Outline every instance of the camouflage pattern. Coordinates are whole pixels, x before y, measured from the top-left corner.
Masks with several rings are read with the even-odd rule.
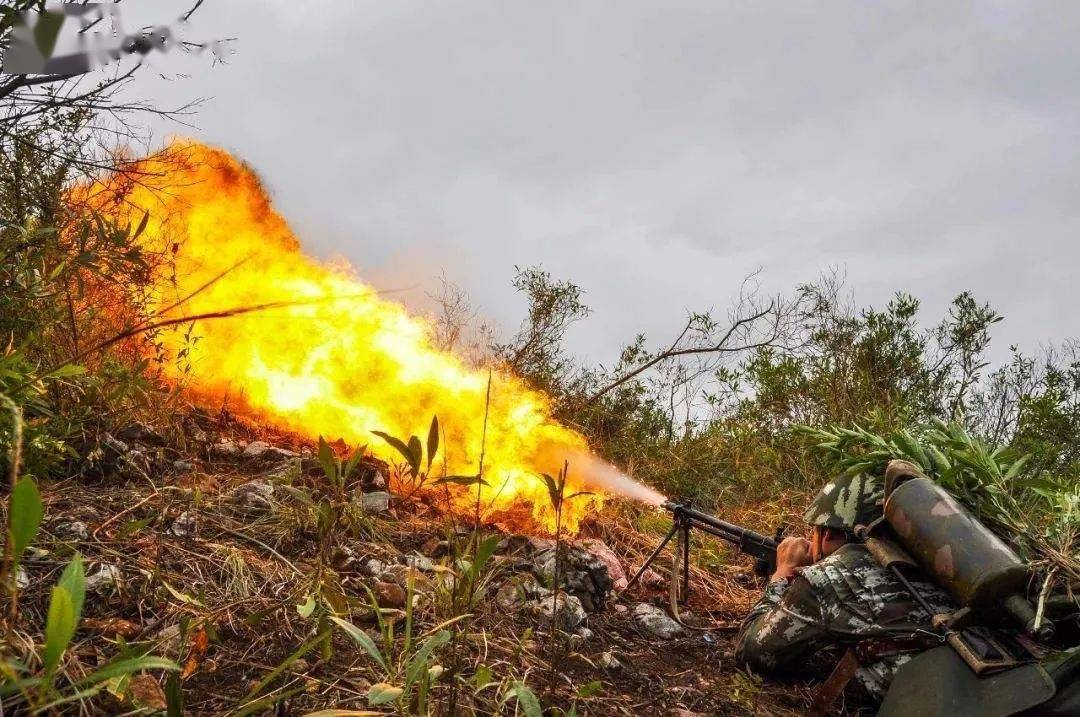
[[[926,477],[908,474],[900,481],[888,481],[891,489],[885,504],[885,517],[901,544],[938,584],[947,589],[958,603],[978,610],[988,611],[998,610],[1010,595],[1025,593],[1032,571],[1012,549],[993,533],[949,493]],[[890,478],[899,474],[891,463],[888,472]]]
[[[838,477],[825,485],[819,493],[811,502],[804,516],[804,520],[812,526],[841,529],[851,532],[858,525],[866,525],[881,516],[884,491],[881,480],[864,473]]]
[[[935,640],[930,634],[931,618],[915,601],[891,572],[879,566],[864,545],[848,544],[814,565],[802,568],[794,578],[770,583],[761,599],[745,618],[738,638],[736,657],[754,671],[765,675],[778,673],[803,662],[812,654],[831,648],[848,645],[877,648],[872,656],[860,657],[860,665],[855,677],[870,694],[880,700],[898,668]],[[956,609],[946,594],[935,586],[919,581],[912,582],[935,611],[946,612]]]

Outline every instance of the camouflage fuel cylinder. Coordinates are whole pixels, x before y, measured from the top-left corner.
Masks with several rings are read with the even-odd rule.
[[[1045,632],[1046,628],[1036,631],[1034,611],[1025,597],[1032,571],[1011,548],[993,533],[950,494],[906,462],[893,461],[886,476],[885,517],[906,550],[960,604],[988,616],[1009,614],[1030,634]]]

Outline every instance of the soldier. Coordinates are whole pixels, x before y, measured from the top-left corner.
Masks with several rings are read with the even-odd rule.
[[[851,647],[819,695],[819,703],[834,700],[852,676],[878,701],[883,697],[898,667],[934,642],[930,617],[891,572],[880,566],[864,546],[855,541],[855,526],[867,525],[882,514],[883,485],[880,480],[865,474],[840,477],[824,486],[803,517],[811,527],[810,539],[787,537],[777,549],[777,567],[763,596],[743,621],[735,655],[753,671],[765,675],[781,673],[820,650],[842,646]],[[946,594],[934,585],[914,580],[914,584],[934,610],[943,612],[955,609]]]

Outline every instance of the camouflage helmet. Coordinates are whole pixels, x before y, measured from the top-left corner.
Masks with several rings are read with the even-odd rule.
[[[812,501],[804,515],[804,520],[811,526],[839,529],[851,532],[859,525],[867,525],[882,515],[883,487],[881,480],[865,473],[858,473],[851,475],[842,475],[827,483]]]

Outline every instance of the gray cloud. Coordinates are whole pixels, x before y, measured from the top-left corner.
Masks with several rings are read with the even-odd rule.
[[[1080,9],[1069,3],[940,4],[641,2],[524,3],[501,0],[464,2],[258,3],[207,3],[195,18],[200,35],[240,37],[238,54],[225,66],[167,58],[158,69],[191,73],[189,81],[160,82],[147,72],[139,88],[167,101],[212,94],[199,116],[197,137],[233,150],[261,171],[282,210],[315,253],[344,255],[380,283],[425,282],[442,270],[467,288],[486,314],[512,327],[522,312],[508,285],[513,265],[539,263],[587,288],[595,317],[573,331],[573,348],[593,359],[608,360],[637,331],[665,338],[689,307],[725,306],[746,274],[762,267],[766,288],[783,291],[833,265],[845,265],[858,299],[879,304],[901,289],[926,299],[928,322],[956,292],[970,288],[1008,316],[997,332],[997,355],[1014,342],[1032,350],[1042,341],[1080,334],[1073,269],[1077,259],[1080,105],[1080,55],[1073,50],[1080,26]]]

